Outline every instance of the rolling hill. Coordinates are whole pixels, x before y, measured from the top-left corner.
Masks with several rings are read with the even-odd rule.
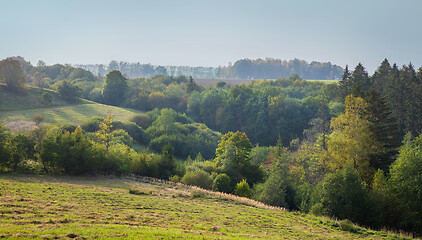
[[[75,103],[69,103],[60,99],[56,92],[48,90],[30,87],[23,92],[19,93],[10,93],[0,86],[0,120],[4,120],[11,129],[18,127],[26,126],[32,124],[32,116],[35,114],[40,114],[44,119],[44,123],[58,124],[59,123],[68,123],[79,124],[94,116],[105,116],[109,113],[111,113],[114,120],[123,121],[127,121],[132,115],[141,112],[135,110],[106,105],[97,103],[83,99]],[[44,103],[41,99],[42,92],[49,92],[53,97],[53,101],[50,103]]]
[[[173,186],[155,182],[136,181],[126,178],[100,177],[39,176],[33,175],[0,175],[0,237],[15,239],[59,239],[63,238],[90,239],[173,239],[177,238],[194,239],[361,239],[401,239],[400,237],[389,233],[369,230],[352,225],[336,226],[335,221],[288,211],[266,209],[180,186]]]

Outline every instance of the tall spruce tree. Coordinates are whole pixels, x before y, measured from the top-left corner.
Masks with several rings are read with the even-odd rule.
[[[366,99],[368,106],[367,111],[368,109],[369,114],[367,114],[371,123],[370,128],[376,141],[380,143],[384,151],[380,151],[375,154],[371,155],[370,164],[373,168],[387,171],[389,167],[397,155],[398,149],[401,143],[401,138],[398,123],[386,101],[386,97],[377,92],[373,87],[368,93]]]
[[[415,135],[420,135],[422,128],[422,118],[421,91],[420,92],[421,84],[417,77],[416,72],[412,64],[409,64],[407,67],[403,66],[401,73],[403,73],[402,78],[403,77],[406,82],[406,88],[407,92],[405,95],[405,102],[404,102],[406,109],[406,115],[405,126],[406,132],[410,132]]]
[[[386,94],[387,86],[392,69],[391,65],[387,59],[384,59],[380,66],[378,68],[375,72],[372,77],[372,83],[375,90],[384,95]]]
[[[371,87],[371,82],[367,72],[361,63],[359,63],[355,68],[352,74],[351,79],[352,85],[351,89],[351,93],[356,97],[364,97],[366,93]]]
[[[351,79],[351,74],[348,68],[348,65],[346,65],[342,76],[342,80],[339,81],[339,97],[341,101],[345,101],[343,100],[350,94],[351,84],[350,77]]]

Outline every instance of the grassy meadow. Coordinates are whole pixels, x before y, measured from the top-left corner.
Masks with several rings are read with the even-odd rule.
[[[334,226],[335,221],[292,212],[263,209],[213,195],[206,194],[183,187],[135,181],[124,178],[15,175],[0,175],[0,238],[21,239],[120,239],[173,239],[177,238],[194,239],[353,239],[401,239],[400,237],[384,232],[372,231],[354,226],[356,234]]]
[[[54,124],[68,123],[79,124],[94,116],[105,116],[109,113],[113,115],[113,120],[126,121],[134,114],[139,113],[139,111],[101,104],[86,100],[80,100],[76,103],[69,103],[60,99],[55,91],[45,90],[41,90],[37,88],[29,87],[24,91],[19,93],[13,93],[6,91],[0,87],[0,120],[4,120],[8,123],[20,121],[31,122],[33,114],[39,114],[44,118],[44,122]],[[53,95],[53,101],[48,104],[41,101],[41,92],[46,91]]]

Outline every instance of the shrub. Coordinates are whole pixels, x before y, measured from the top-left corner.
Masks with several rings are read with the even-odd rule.
[[[73,132],[76,130],[77,126],[71,123],[66,123],[59,126],[59,131],[63,133],[66,132],[72,133]]]
[[[367,209],[368,196],[365,185],[359,176],[357,170],[349,166],[343,167],[343,169],[325,177],[318,185],[314,196],[314,201],[317,206],[312,208],[313,211],[318,211],[315,213],[320,213],[322,212],[327,214],[331,217],[342,219],[349,219],[353,221],[362,222],[369,221],[366,218],[370,209]]]
[[[113,130],[122,129],[126,131],[129,135],[131,137],[137,142],[143,144],[148,144],[149,142],[149,137],[144,130],[135,124],[130,122],[128,122],[124,123],[119,121],[115,121],[111,124],[113,125]]]
[[[171,181],[174,182],[180,182],[181,181],[181,177],[178,175],[174,175],[168,179]]]
[[[148,193],[137,189],[129,189],[129,193],[131,194],[138,195],[149,195],[152,193]]]
[[[42,101],[47,104],[50,104],[52,102],[53,98],[52,94],[48,92],[43,92],[41,96],[42,97]]]
[[[56,88],[59,95],[59,96],[68,101],[74,101],[80,97],[81,97],[82,91],[79,87],[73,84],[67,80],[62,80],[54,84],[55,88]]]
[[[343,220],[339,222],[339,226],[341,230],[350,232],[355,233],[359,232],[359,228],[353,224],[350,220],[346,219],[344,220]]]
[[[96,131],[100,130],[99,125],[103,120],[104,122],[104,117],[96,116],[94,117],[92,117],[80,125],[81,129],[85,131],[86,132],[96,132]]]
[[[252,196],[252,191],[249,185],[245,179],[242,180],[242,181],[237,184],[234,190],[234,194],[238,196],[243,197],[251,198]]]
[[[228,193],[232,191],[231,180],[227,174],[223,173],[218,175],[216,175],[218,176],[214,179],[212,187],[214,191],[218,191]]]
[[[181,180],[181,182],[188,185],[192,185],[207,189],[211,189],[213,181],[209,173],[206,172],[202,170],[198,170],[194,172],[188,172]]]
[[[44,120],[44,116],[43,118],[38,112],[36,115],[35,113],[32,117],[33,122],[34,121],[37,126]]]
[[[137,115],[133,115],[129,120],[129,121],[134,123],[140,127],[144,129],[147,129],[150,125],[151,127],[152,122],[151,117],[149,115],[145,114],[135,114]]]

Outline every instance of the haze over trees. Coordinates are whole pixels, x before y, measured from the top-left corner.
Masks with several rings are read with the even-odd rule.
[[[241,79],[275,79],[283,77],[287,77],[292,74],[297,74],[304,79],[340,79],[343,71],[341,67],[330,63],[313,61],[309,63],[303,60],[295,59],[289,61],[269,58],[263,59],[243,59],[236,61],[233,65],[221,66],[216,68],[210,67],[169,66],[156,66],[149,64],[132,63],[112,61],[107,65],[98,64],[86,65],[79,64],[74,66],[93,72],[96,75],[105,76],[107,72],[114,70],[118,70],[130,78],[149,77],[156,75],[178,76],[180,75],[191,76],[195,78],[218,79],[230,79],[234,78]]]

